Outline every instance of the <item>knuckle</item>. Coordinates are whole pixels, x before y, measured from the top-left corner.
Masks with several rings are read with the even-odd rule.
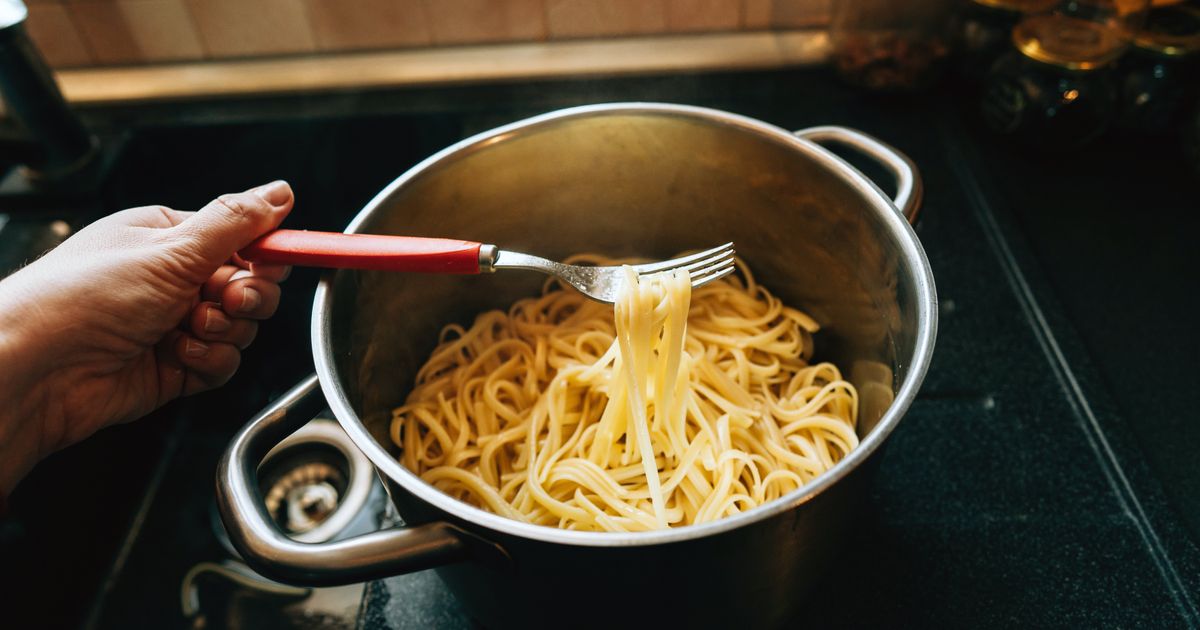
[[[195,237],[192,227],[180,225],[168,230],[156,231],[154,237],[156,246],[152,254],[147,255],[155,260],[154,272],[166,277],[183,279],[190,283],[201,283],[206,276],[204,267],[206,258],[203,249],[201,240]]]
[[[236,219],[241,220],[255,217],[261,209],[261,204],[255,202],[255,199],[250,196],[243,193],[230,193],[219,196],[214,203],[224,207],[229,215]]]
[[[243,203],[234,194],[226,194],[218,197],[213,203],[224,210],[225,214],[229,215],[236,219],[243,218],[249,214]]]
[[[163,224],[172,227],[177,227],[178,222],[175,211],[173,209],[163,205],[153,205],[149,207],[149,211],[154,212],[161,215]]]

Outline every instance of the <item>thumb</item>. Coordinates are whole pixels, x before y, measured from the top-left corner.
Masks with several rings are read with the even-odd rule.
[[[225,263],[235,253],[263,234],[277,227],[292,208],[294,199],[290,186],[281,179],[242,193],[224,194],[208,204],[177,226],[185,235],[186,244],[205,262],[215,267]]]

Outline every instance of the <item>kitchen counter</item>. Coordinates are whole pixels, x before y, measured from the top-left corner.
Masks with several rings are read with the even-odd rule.
[[[106,211],[149,202],[196,208],[214,194],[281,177],[293,182],[299,202],[288,226],[339,230],[376,191],[420,158],[466,135],[561,106],[615,100],[661,100],[719,107],[789,128],[839,123],[869,131],[912,156],[925,178],[926,198],[917,231],[931,258],[941,303],[941,325],[933,364],[920,396],[884,451],[871,504],[837,568],[812,594],[807,623],[825,626],[1036,626],[1197,627],[1200,623],[1200,467],[1188,466],[1189,445],[1200,444],[1200,425],[1189,421],[1200,401],[1185,368],[1198,343],[1187,323],[1194,319],[1198,254],[1180,225],[1197,204],[1186,195],[1187,172],[1166,143],[1110,141],[1084,154],[1047,155],[1013,146],[978,128],[970,102],[957,102],[955,86],[918,98],[883,98],[846,89],[818,69],[376,92],[92,110],[92,124],[129,138],[101,204]],[[179,611],[179,582],[192,564],[227,556],[211,531],[212,480],[215,462],[228,439],[248,417],[311,370],[307,327],[315,273],[301,271],[288,281],[278,317],[262,331],[238,375],[225,389],[173,405],[146,422],[110,430],[45,462],[12,496],[13,516],[0,527],[0,551],[8,568],[1,580],[17,625],[192,627]],[[428,572],[365,584],[354,618],[330,621],[329,627],[400,628],[471,626],[435,575]],[[290,627],[286,618],[266,615],[256,627]]]

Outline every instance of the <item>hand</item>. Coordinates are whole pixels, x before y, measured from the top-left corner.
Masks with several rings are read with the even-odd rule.
[[[0,494],[7,494],[28,469],[46,455],[81,440],[107,425],[135,420],[174,399],[222,385],[236,372],[242,350],[255,338],[257,321],[271,316],[279,303],[279,282],[287,275],[287,267],[247,265],[234,254],[260,235],[277,227],[293,206],[291,187],[281,180],[243,193],[223,195],[197,212],[185,212],[157,206],[129,209],[96,221],[35,262],[0,282]]]

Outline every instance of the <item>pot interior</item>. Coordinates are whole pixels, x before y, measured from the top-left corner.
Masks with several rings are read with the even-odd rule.
[[[705,112],[626,108],[552,118],[494,134],[432,161],[364,211],[357,232],[462,238],[556,259],[583,252],[659,259],[732,241],[761,283],[789,304],[810,313],[823,327],[815,336],[815,358],[835,362],[860,391],[859,434],[865,438],[886,410],[912,361],[918,317],[917,270],[905,258],[901,244],[903,228],[886,198],[822,150],[757,122]],[[475,315],[538,293],[545,277],[531,272],[512,271],[478,276],[459,276],[340,271],[334,279],[329,335],[337,376],[360,419],[385,449],[396,452],[387,435],[392,408],[405,401],[417,370],[434,347],[441,327],[452,322],[469,325]]]

